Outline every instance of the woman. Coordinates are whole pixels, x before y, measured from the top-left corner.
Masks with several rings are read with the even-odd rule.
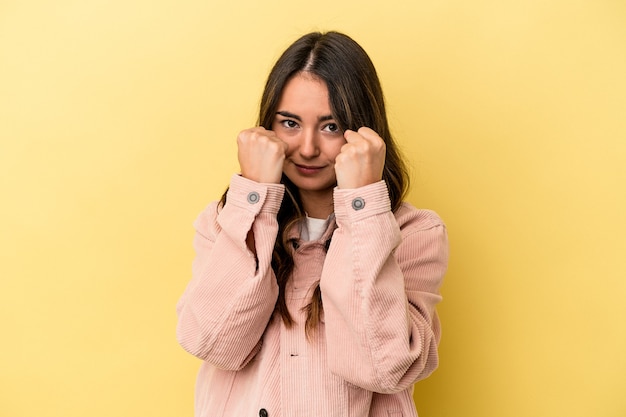
[[[193,278],[179,302],[177,337],[183,348],[203,360],[196,387],[196,416],[417,416],[412,397],[413,383],[428,376],[437,367],[440,330],[435,305],[441,300],[439,290],[447,264],[448,250],[446,228],[434,212],[419,210],[401,201],[407,186],[406,171],[388,127],[381,87],[375,69],[365,51],[348,36],[335,32],[307,34],[290,46],[277,61],[267,80],[260,107],[259,126],[242,131],[238,137],[238,157],[242,175],[234,175],[223,199],[208,206],[195,223]]]

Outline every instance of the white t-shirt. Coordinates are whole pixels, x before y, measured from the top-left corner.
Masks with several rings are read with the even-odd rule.
[[[325,219],[321,219],[313,218],[306,216],[306,221],[301,234],[301,239],[305,241],[314,241],[320,239],[326,230],[330,217]]]

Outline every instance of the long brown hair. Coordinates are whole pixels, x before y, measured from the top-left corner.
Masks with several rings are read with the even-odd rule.
[[[315,32],[304,35],[287,48],[277,61],[269,74],[261,100],[258,124],[271,130],[284,86],[292,77],[301,72],[308,72],[326,83],[333,117],[341,130],[356,130],[364,126],[372,128],[386,143],[386,153],[383,177],[389,192],[392,210],[398,210],[408,186],[408,174],[398,148],[392,137],[388,124],[383,93],[374,65],[362,47],[347,35],[332,31],[324,33]],[[279,295],[275,308],[286,325],[291,327],[293,320],[286,305],[285,288],[294,268],[293,252],[295,243],[289,239],[289,231],[303,216],[304,211],[297,187],[283,174],[281,182],[286,186],[286,194],[277,217],[279,229],[272,257],[272,265],[279,287]],[[306,331],[308,336],[318,326],[322,309],[321,291],[318,284],[307,307]],[[223,195],[222,204],[226,203],[226,194]]]

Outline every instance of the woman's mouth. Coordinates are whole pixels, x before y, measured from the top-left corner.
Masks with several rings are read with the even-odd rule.
[[[318,166],[306,165],[296,164],[294,163],[295,166],[298,172],[303,175],[314,175],[320,172],[324,167],[325,166]]]

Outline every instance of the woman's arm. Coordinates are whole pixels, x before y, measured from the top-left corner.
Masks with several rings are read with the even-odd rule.
[[[447,267],[448,245],[445,226],[433,212],[420,211],[405,205],[394,215],[391,211],[386,185],[383,181],[360,188],[349,190],[335,189],[335,211],[338,227],[333,236],[320,282],[324,308],[329,366],[334,373],[351,383],[374,392],[391,393],[404,390],[416,381],[426,377],[438,366],[437,348],[440,336],[439,322],[434,307],[441,299],[439,289]]]
[[[279,290],[271,266],[271,257],[278,229],[276,218],[284,192],[284,186],[280,184],[260,184],[236,175],[232,177],[225,206],[218,210],[217,204],[213,203],[202,212],[194,224],[196,231],[194,246],[196,254],[192,267],[192,279],[177,305],[178,320],[177,337],[183,348],[192,354],[220,368],[233,370],[240,369],[258,352],[262,335],[272,315]],[[253,236],[254,254],[248,246],[251,241],[249,236]]]

